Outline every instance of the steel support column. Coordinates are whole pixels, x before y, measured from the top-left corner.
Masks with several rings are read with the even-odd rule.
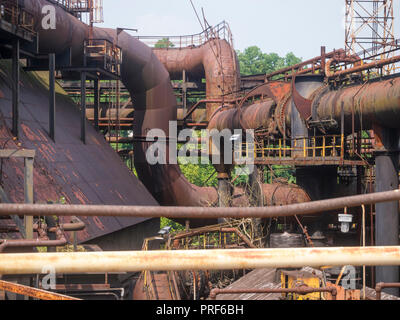
[[[100,83],[99,79],[95,79],[94,82],[94,126],[96,131],[99,131],[99,118],[100,100]]]
[[[250,192],[249,197],[250,201],[250,205],[256,207],[264,207],[264,196],[263,192],[262,185],[264,181],[263,167],[254,165],[254,170],[249,176]],[[261,239],[263,235],[262,224],[262,220],[263,219],[259,218],[254,219],[254,224],[256,231],[256,237]]]
[[[230,207],[231,205],[231,190],[230,179],[228,178],[224,178],[218,177],[218,187],[219,203],[219,207]]]
[[[380,141],[380,149],[376,156],[376,174],[375,191],[377,192],[394,190],[399,188],[399,156],[398,152],[399,144],[399,134],[397,130],[382,128],[376,128],[375,132],[376,136]],[[399,201],[393,202],[379,203],[375,205],[376,211],[375,220],[376,246],[395,246],[399,244]],[[387,282],[391,283],[395,282],[399,282],[399,266],[376,267],[376,282]],[[399,288],[386,288],[384,291],[389,294],[395,295],[399,295]]]
[[[56,54],[53,53],[49,54],[49,135],[52,140],[55,141],[55,55]]]
[[[27,158],[24,158],[25,168],[24,188],[25,194],[25,203],[29,204],[33,204],[34,200],[33,185],[33,166],[34,158],[29,157],[25,157]],[[25,216],[25,229],[26,239],[33,239],[33,216]]]
[[[264,199],[262,187],[263,180],[264,178],[263,171],[262,167],[254,165],[254,170],[249,176],[249,184],[251,189],[249,194],[250,202],[251,206],[262,207],[264,206]]]
[[[19,132],[19,102],[20,88],[19,84],[20,80],[20,69],[19,65],[20,53],[20,43],[18,39],[15,39],[13,43],[12,50],[12,89],[13,87],[12,94],[12,132],[14,136],[18,138]]]
[[[85,72],[81,72],[81,140],[85,145],[86,143],[86,74]]]
[[[186,70],[183,70],[182,75],[183,82],[182,83],[182,97],[183,113],[183,117],[185,117],[187,113],[187,81]]]
[[[225,173],[219,173],[218,176],[218,206],[221,207],[231,207],[232,191],[231,185],[230,182],[229,175]],[[225,218],[219,218],[217,222],[221,223],[225,222]]]

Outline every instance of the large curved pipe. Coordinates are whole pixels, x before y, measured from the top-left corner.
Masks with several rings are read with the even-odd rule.
[[[237,91],[240,86],[240,76],[237,55],[229,43],[223,39],[211,39],[204,44],[198,47],[178,48],[153,49],[153,51],[158,58],[164,65],[170,74],[171,79],[182,79],[182,74],[183,70],[195,79],[202,79],[204,76],[206,80],[206,95],[207,99],[213,99],[225,96],[228,100],[232,95],[230,94]],[[207,121],[219,105],[214,103],[207,103]]]
[[[169,120],[176,120],[176,101],[170,81],[169,73],[157,58],[151,49],[143,43],[124,32],[118,35],[115,29],[93,28],[93,38],[105,39],[118,44],[122,49],[124,59],[121,68],[121,79],[135,102],[135,136],[146,136],[147,132],[154,128],[163,130],[169,137]],[[189,183],[180,170],[178,165],[149,165],[146,159],[146,153],[149,143],[136,142],[135,147],[135,166],[140,179],[156,199],[163,205],[194,206],[209,206],[217,200],[216,191],[212,188],[200,188]],[[42,10],[44,6],[53,4],[45,0],[25,0],[25,8],[32,13],[36,19],[36,29],[39,34],[40,43],[39,48],[41,54],[52,53],[61,53],[70,48],[72,52],[72,60],[74,64],[79,65],[83,63],[84,42],[89,36],[89,27],[56,5],[56,29],[45,30],[41,28]]]
[[[93,35],[94,39],[105,39],[120,46],[124,58],[121,67],[121,79],[135,102],[135,136],[143,137],[152,129],[162,129],[169,138],[169,121],[177,120],[176,101],[171,84],[169,73],[157,57],[153,50],[138,40],[123,32],[119,34],[113,29],[93,28]],[[146,187],[161,205],[174,206],[194,206],[211,207],[219,200],[215,188],[202,188],[189,183],[182,173],[178,165],[170,164],[162,164],[150,165],[145,157],[151,142],[135,142],[135,167],[139,177]],[[36,26],[40,39],[40,54],[61,53],[70,48],[72,52],[72,60],[77,66],[82,63],[84,41],[89,38],[89,27],[60,8],[56,6],[56,15],[57,21],[55,30],[43,30],[41,27],[42,7],[51,4],[45,0],[25,0],[26,9],[36,17]],[[210,83],[209,88],[218,88],[220,81],[237,86],[237,71],[230,75],[232,65],[228,64],[222,75],[216,65],[217,60],[212,50],[206,50],[207,47],[215,47],[224,61],[226,56],[230,56],[229,61],[232,61],[232,49],[225,40],[210,40],[209,42],[197,49],[188,49],[192,54],[197,53],[201,58],[193,64],[192,69],[198,62],[205,66],[206,77]],[[194,223],[202,225],[214,222],[204,220]],[[169,163],[169,152],[167,147],[166,163]],[[175,51],[183,55],[187,51]],[[222,95],[219,91],[216,95]]]

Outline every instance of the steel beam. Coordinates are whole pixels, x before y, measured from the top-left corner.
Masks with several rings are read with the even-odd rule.
[[[399,188],[399,152],[391,150],[398,150],[399,140],[399,135],[397,130],[393,130],[380,128],[374,132],[376,136],[380,141],[381,145],[381,149],[376,155],[376,174],[375,191],[380,192],[392,190]],[[376,231],[376,245],[380,246],[395,245],[399,245],[399,201],[389,202],[376,204],[375,233]],[[376,267],[376,281],[390,283],[399,282],[399,266],[390,266],[386,267]],[[399,288],[386,288],[384,293],[399,296]]]
[[[85,145],[86,143],[86,72],[81,72],[81,140]]]
[[[34,150],[20,149],[22,150],[12,149],[1,149],[0,152],[0,158],[34,158],[35,156],[36,151]]]
[[[19,134],[19,109],[20,87],[20,68],[19,64],[20,54],[20,43],[17,38],[13,40],[12,51],[12,132],[14,136],[18,138]]]
[[[33,166],[34,158],[26,157],[24,159],[25,168],[24,171],[24,181],[25,203],[27,204],[33,204],[34,200],[33,185]],[[33,215],[28,216],[27,214],[25,217],[25,229],[26,239],[33,239]]]
[[[56,54],[53,53],[49,54],[49,135],[52,140],[55,141],[55,55]]]
[[[99,129],[99,117],[100,99],[100,84],[99,79],[95,79],[94,82],[94,125],[97,132]]]

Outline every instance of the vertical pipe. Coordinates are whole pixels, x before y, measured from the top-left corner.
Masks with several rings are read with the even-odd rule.
[[[182,73],[182,77],[183,81],[182,86],[182,94],[183,112],[183,116],[186,116],[187,112],[187,85],[186,83],[187,79],[186,74],[186,70],[183,70]]]
[[[86,143],[86,74],[85,72],[81,72],[81,140],[85,145]]]
[[[230,183],[229,179],[225,178],[218,178],[218,187],[219,203],[219,207],[230,207],[231,190]]]
[[[384,148],[376,155],[376,175],[375,192],[394,190],[399,188],[399,154],[393,149],[398,149],[399,137],[399,133],[395,130],[381,128],[378,132]],[[376,241],[376,246],[398,245],[399,241],[399,202],[376,203],[376,221],[375,225]],[[399,282],[399,266],[388,266],[386,267],[376,267],[376,282]],[[384,291],[389,294],[395,295],[399,294],[399,288],[389,288]]]
[[[33,204],[33,163],[34,159],[32,158],[26,158],[24,159],[25,169],[24,183],[25,199],[25,203],[29,204]],[[26,239],[33,239],[33,216],[25,216],[25,229]]]
[[[99,131],[99,117],[100,99],[100,82],[98,78],[97,77],[94,81],[94,114],[95,130],[98,131]]]
[[[20,53],[20,43],[18,39],[13,40],[12,53],[12,74],[13,84],[12,89],[13,87],[12,98],[12,132],[14,136],[18,138],[19,134],[19,97],[20,89],[19,85],[20,79],[20,69],[19,65]]]
[[[218,173],[218,206],[221,207],[230,207],[231,205],[231,188],[229,176],[227,173]],[[223,223],[227,221],[223,218],[218,220],[219,223]]]
[[[56,54],[53,53],[49,54],[49,135],[52,140],[55,141],[55,55]]]
[[[251,206],[260,207],[264,207],[264,196],[262,187],[263,181],[263,168],[259,166],[254,165],[254,171],[249,175],[250,193],[249,197]],[[263,234],[262,225],[262,219],[258,218],[253,219],[256,234],[256,238],[262,238]]]
[[[116,151],[118,154],[119,150],[119,145],[120,127],[120,85],[120,81],[118,80],[116,80],[116,122],[114,122],[116,134],[117,139],[116,140]]]

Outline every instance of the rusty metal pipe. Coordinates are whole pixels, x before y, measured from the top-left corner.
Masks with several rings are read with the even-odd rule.
[[[58,230],[57,228],[57,240],[39,240],[41,239],[34,240],[26,239],[16,240],[4,239],[0,245],[0,253],[5,251],[5,249],[10,248],[14,248],[37,247],[53,247],[64,246],[68,243],[64,235],[59,228]]]
[[[77,217],[72,217],[71,219],[71,223],[63,223],[59,226],[61,230],[66,231],[72,232],[75,231],[81,231],[85,229],[86,228],[86,224],[81,220]]]
[[[352,133],[353,124],[354,122],[354,130],[367,130],[372,129],[373,125],[377,124],[387,128],[398,128],[400,116],[400,102],[398,98],[400,95],[400,78],[391,79],[366,83],[362,85],[352,86],[337,90],[329,90],[321,91],[314,99],[312,107],[313,113],[317,118],[312,120],[334,120],[340,125],[341,121],[342,105],[343,107],[345,133]]]
[[[149,47],[125,32],[117,33],[116,29],[93,28],[93,39],[104,39],[116,44],[122,49],[123,61],[121,67],[121,80],[135,102],[135,108],[134,117],[135,121],[134,136],[146,136],[150,129],[162,129],[169,137],[169,121],[176,120],[177,104],[168,72]],[[157,201],[163,205],[192,206],[208,206],[217,200],[217,194],[214,188],[200,188],[188,182],[177,164],[151,165],[146,161],[146,152],[151,144],[137,140],[134,144],[135,156],[135,165],[139,178]],[[58,6],[54,6],[56,10],[56,29],[43,30],[41,23],[43,17],[42,8],[53,3],[43,0],[24,0],[25,8],[32,13],[36,20],[35,29],[39,35],[39,49],[41,55],[51,53],[62,54],[71,49],[72,59],[73,64],[78,66],[82,64],[84,51],[84,41],[89,38],[89,26],[81,22],[75,17]],[[165,158],[169,164],[169,153]]]
[[[21,295],[27,296],[38,299],[43,300],[82,300],[77,298],[76,298],[56,293],[47,291],[40,289],[30,287],[23,285],[0,280],[0,290],[11,292]]]
[[[230,208],[218,207],[207,208],[203,207],[164,207],[142,206],[81,205],[33,204],[0,204],[0,216],[19,215],[35,216],[40,214],[42,216],[108,216],[131,217],[144,217],[158,218],[156,217],[201,219],[208,218],[212,219],[219,218],[264,218],[285,217],[297,215],[315,214],[325,212],[341,209],[347,207],[353,207],[384,202],[400,201],[400,190],[391,191],[351,196],[282,206]]]
[[[324,265],[335,266],[351,265],[355,266],[400,265],[400,246],[391,247],[365,247],[311,248],[254,249],[196,250],[176,250],[105,252],[32,253],[14,254],[0,254],[0,274],[6,275],[31,274],[42,274],[44,266],[52,266],[58,274],[69,273],[124,272],[139,272],[144,270],[153,271],[208,270],[255,269],[264,268],[298,268],[306,266],[319,268]]]
[[[337,293],[337,289],[334,287],[326,287],[314,288],[302,285],[304,286],[293,288],[276,288],[254,289],[222,289],[216,288],[211,291],[209,296],[211,300],[216,300],[217,295],[226,294],[256,294],[277,293],[296,293],[300,295],[303,295],[316,292],[329,292],[332,296],[332,300],[336,300]]]
[[[376,61],[366,64],[343,70],[332,73],[327,74],[328,79],[329,78],[333,78],[342,76],[347,75],[353,73],[364,71],[369,69],[378,68],[382,67],[389,64],[395,63],[400,61],[400,56],[396,56],[386,59],[376,60]]]
[[[301,69],[305,66],[319,62],[323,57],[322,56],[318,56],[318,57],[313,58],[297,64],[289,67],[283,68],[273,72],[266,75],[266,78],[272,78],[272,77],[290,72],[295,69]],[[341,56],[345,55],[345,51],[343,49],[339,49],[325,54],[325,58],[331,58],[335,56]],[[315,66],[314,70],[318,70],[322,67],[317,65],[318,66]],[[313,70],[312,68],[309,69]]]
[[[220,98],[228,100],[234,97],[231,93],[237,92],[240,86],[240,74],[238,66],[239,65],[236,53],[227,41],[223,39],[210,39],[204,44],[198,47],[178,48],[156,48],[152,50],[169,72],[172,79],[181,80],[183,70],[193,78],[198,79],[205,77],[206,81],[206,95],[207,99],[215,99]],[[217,103],[207,103],[207,120],[209,120],[214,111],[221,105]]]
[[[375,288],[376,292],[376,300],[381,300],[381,294],[383,289],[388,288],[400,288],[400,283],[387,283],[381,282],[377,284]]]
[[[48,232],[57,233],[60,228],[63,231],[73,232],[74,231],[81,231],[85,229],[86,228],[86,224],[77,217],[72,217],[71,222],[72,223],[62,223],[57,227],[52,227],[48,229]],[[34,231],[40,231],[39,225],[35,223],[34,227]]]
[[[53,247],[64,246],[67,244],[67,240],[64,238],[65,239],[57,240],[4,240],[0,246],[0,252],[5,252],[3,251],[7,248],[14,248],[35,247]]]

